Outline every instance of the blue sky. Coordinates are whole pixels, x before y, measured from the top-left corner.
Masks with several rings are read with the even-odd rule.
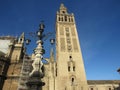
[[[56,12],[59,8],[61,3],[65,3],[63,4],[68,8],[68,12],[73,13],[74,13],[78,32],[84,61],[86,71],[86,75],[88,80],[109,80],[120,79],[120,74],[118,74],[117,70],[120,66],[120,0],[0,0],[0,35],[9,35],[18,36],[23,32],[27,33],[26,34],[26,38],[30,38],[33,39],[31,43],[28,47],[28,52],[32,52],[36,45],[33,43],[35,43],[34,39],[36,39],[30,37],[28,33],[31,32],[37,32],[40,21],[44,20],[45,26],[46,24],[45,33],[51,32],[55,32],[55,26]],[[46,50],[46,54],[45,57],[49,56],[50,47],[52,47],[49,43],[49,39],[45,41],[44,46]]]

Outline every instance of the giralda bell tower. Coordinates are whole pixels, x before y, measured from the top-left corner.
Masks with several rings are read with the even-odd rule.
[[[67,12],[67,8],[62,4],[61,3],[59,10],[58,12],[57,10],[56,23],[56,71],[55,86],[55,90],[87,90],[87,82],[86,77],[82,55],[79,42],[78,35],[76,27],[75,20],[73,13],[71,13],[71,14]]]

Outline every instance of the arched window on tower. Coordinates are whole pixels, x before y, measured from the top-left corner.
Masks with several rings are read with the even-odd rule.
[[[74,81],[74,78],[71,79],[73,84]]]
[[[67,21],[67,16],[65,16],[65,21]]]
[[[90,88],[90,90],[95,90],[92,88],[94,87]]]
[[[69,23],[71,21],[69,16]]]
[[[70,76],[70,80],[71,86],[76,86],[76,80],[77,80],[75,75],[71,75],[73,76]]]
[[[69,55],[69,60],[72,61],[73,60],[71,55],[70,57]]]
[[[75,71],[75,66],[73,66],[73,71]]]
[[[70,59],[72,59],[72,56],[69,56]]]
[[[73,22],[73,18],[71,16],[71,22]]]
[[[68,70],[70,73],[70,66],[68,66]]]
[[[110,88],[109,86],[108,90],[112,90],[111,86]]]
[[[61,17],[61,21],[63,21],[63,17]]]
[[[62,13],[65,13],[65,11],[62,11]]]
[[[58,21],[60,21],[60,16],[59,19]]]
[[[75,78],[73,76],[71,79],[71,85],[75,85]]]
[[[57,77],[57,72],[58,74],[57,69],[56,67],[55,74]],[[57,63],[56,66],[57,68]]]

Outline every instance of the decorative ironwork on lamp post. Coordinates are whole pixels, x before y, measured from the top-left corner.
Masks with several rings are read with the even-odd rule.
[[[120,73],[120,68],[116,71]]]
[[[28,90],[41,90],[42,86],[46,85],[45,84],[44,81],[43,83],[41,79],[44,77],[43,69],[42,71],[43,67],[43,62],[42,64],[43,54],[45,54],[45,50],[43,48],[43,40],[42,40],[44,36],[43,34],[45,26],[42,22],[39,26],[39,29],[36,33],[38,38],[37,42],[37,46],[34,50],[35,57],[32,64],[33,69],[32,70],[29,75],[29,78],[26,84],[27,84],[28,88]]]

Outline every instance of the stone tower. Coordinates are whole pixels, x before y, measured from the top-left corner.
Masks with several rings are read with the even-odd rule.
[[[56,75],[55,86],[55,90],[87,90],[87,82],[86,77],[82,55],[79,42],[78,35],[76,27],[75,20],[73,13],[68,13],[67,9],[62,3],[61,5],[58,12],[57,10],[56,25],[56,65],[57,63],[56,70]]]

